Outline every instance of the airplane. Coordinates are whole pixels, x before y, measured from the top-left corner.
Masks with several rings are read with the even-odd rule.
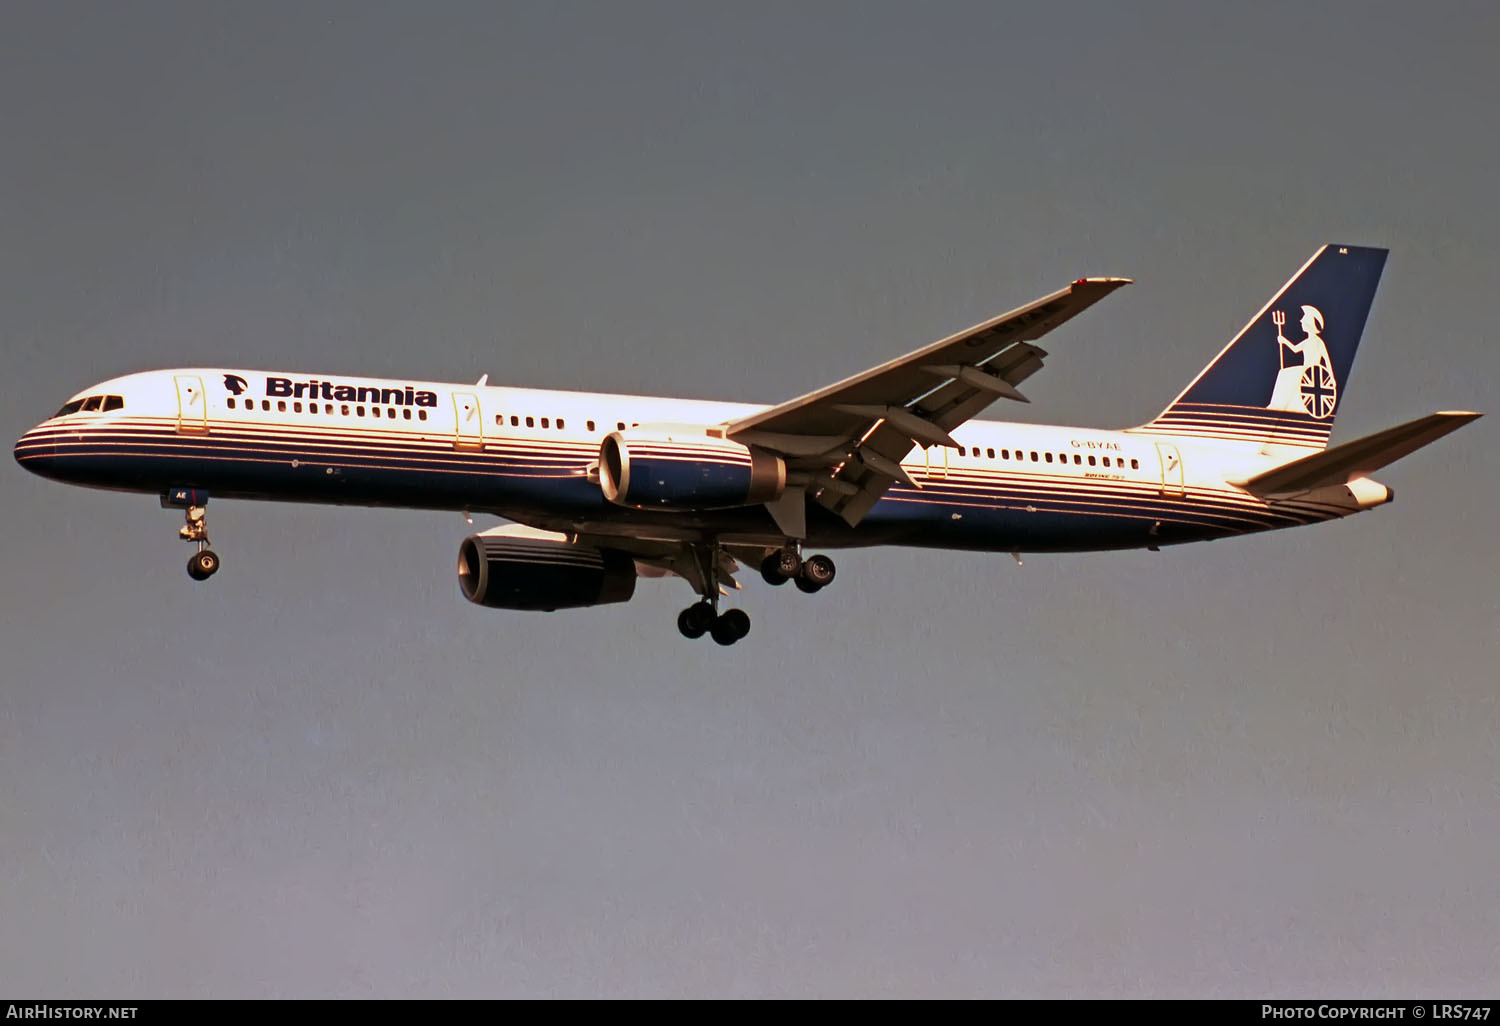
[[[1322,245],[1159,415],[1124,430],[975,420],[996,400],[1029,402],[1018,388],[1049,355],[1035,342],[1129,282],[1123,278],[1080,278],[1054,293],[872,369],[774,406],[487,385],[488,374],[473,385],[227,368],[178,368],[130,374],[85,388],[16,442],[14,456],[29,471],[73,485],[159,495],[161,506],[184,511],[179,536],[195,546],[187,573],[202,582],[220,569],[206,529],[208,497],[487,513],[511,522],[464,538],[456,567],[462,595],[474,604],[506,610],[556,610],[627,601],[641,577],[682,577],[700,597],[677,616],[681,635],[731,645],[748,635],[751,620],[741,608],[719,609],[742,567],[757,568],[766,582],[814,594],[834,582],[831,557],[803,549],[891,545],[1010,554],[1148,549],[1328,521],[1389,503],[1394,493],[1368,475],[1481,416],[1469,411],[1440,411],[1332,448],[1327,444],[1388,253],[1387,249]]]

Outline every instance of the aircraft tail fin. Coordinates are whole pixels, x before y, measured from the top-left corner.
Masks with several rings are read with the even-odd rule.
[[[1442,411],[1310,455],[1238,483],[1254,495],[1272,499],[1292,496],[1325,486],[1346,484],[1363,477],[1477,419],[1482,414],[1466,411]]]
[[[1355,355],[1388,254],[1386,249],[1328,244],[1320,248],[1159,416],[1136,430],[1268,447],[1326,448],[1335,416],[1344,396]]]

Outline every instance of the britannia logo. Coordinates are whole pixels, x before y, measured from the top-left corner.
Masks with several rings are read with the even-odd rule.
[[[223,379],[224,387],[234,395],[239,396],[248,388],[248,384],[245,379],[238,375],[230,373],[231,374],[225,374]]]
[[[1337,403],[1337,384],[1328,352],[1320,333],[1324,327],[1323,316],[1317,308],[1303,304],[1300,325],[1305,337],[1297,343],[1289,340],[1281,333],[1286,321],[1285,311],[1273,310],[1272,319],[1277,329],[1277,341],[1281,367],[1276,379],[1268,406],[1272,410],[1302,410],[1320,420],[1333,416]]]

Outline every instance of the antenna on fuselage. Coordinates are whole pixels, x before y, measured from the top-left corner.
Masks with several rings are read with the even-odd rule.
[[[486,373],[481,376],[481,377],[476,384],[476,387],[481,387],[487,385],[488,374]]]

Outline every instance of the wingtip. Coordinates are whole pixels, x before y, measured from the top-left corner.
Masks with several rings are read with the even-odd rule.
[[[1084,277],[1076,280],[1073,284],[1077,286],[1091,285],[1116,287],[1134,283],[1132,279],[1120,277]]]

